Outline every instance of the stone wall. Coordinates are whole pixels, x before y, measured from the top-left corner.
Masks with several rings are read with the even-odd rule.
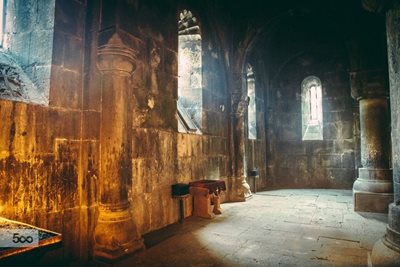
[[[21,67],[30,78],[36,86],[37,94],[45,98],[45,103],[39,102],[41,104],[47,104],[49,95],[53,42],[54,30],[55,0],[46,1],[40,0],[30,0],[26,1],[18,0],[8,0],[6,4],[5,34],[3,46],[14,57]]]
[[[12,54],[18,61],[37,87],[47,95],[48,107],[4,100],[0,100],[0,114],[2,122],[0,128],[0,162],[0,204],[2,216],[28,223],[63,234],[63,247],[55,252],[53,257],[71,259],[88,258],[91,239],[87,234],[93,222],[87,208],[97,201],[97,189],[91,183],[96,179],[97,151],[97,142],[82,136],[82,120],[83,56],[83,37],[85,21],[85,3],[81,1],[70,1],[60,0],[55,2],[41,1],[23,1],[8,1],[8,12],[7,23],[12,21],[13,35],[8,36],[9,47]]]
[[[215,1],[133,0],[56,0],[53,24],[43,1],[32,1],[25,12],[38,11],[29,18],[38,18],[40,12],[46,12],[47,26],[39,25],[34,29],[27,28],[26,36],[37,31],[47,36],[40,41],[52,40],[43,47],[23,49],[14,43],[13,50],[28,73],[39,73],[38,68],[48,71],[49,76],[31,76],[32,80],[47,83],[49,100],[47,107],[4,100],[0,100],[0,215],[63,233],[63,247],[53,253],[55,258],[72,260],[92,258],[95,245],[95,231],[102,201],[118,199],[127,207],[135,227],[119,230],[131,233],[136,226],[139,237],[178,221],[178,201],[171,196],[171,185],[202,179],[224,179],[228,189],[226,201],[243,200],[242,180],[248,169],[256,168],[261,172],[257,188],[299,187],[350,188],[356,176],[359,131],[353,122],[357,116],[350,94],[347,64],[343,50],[331,49],[338,44],[328,38],[329,47],[314,47],[300,54],[293,40],[283,38],[281,43],[269,43],[271,36],[252,46],[246,33],[253,25],[242,23],[245,18],[235,19],[242,11],[240,5],[233,6],[232,15],[226,6]],[[195,13],[200,22],[202,38],[202,135],[178,133],[177,125],[178,35],[178,20],[181,9],[189,9]],[[324,113],[324,141],[301,141],[301,81],[309,75],[316,75],[322,82]],[[246,140],[244,86],[245,73],[240,73],[246,58],[253,63],[256,76],[257,140]],[[30,59],[43,50],[50,56],[45,62]],[[249,47],[262,52],[246,57]],[[107,193],[115,185],[119,186],[117,194]],[[187,202],[186,217],[191,213],[190,198]],[[108,52],[109,67],[105,64],[104,51]],[[22,8],[19,1],[15,0],[11,6]],[[9,44],[18,41],[18,31]],[[16,17],[16,24],[28,22]],[[265,19],[264,13],[259,10],[259,18]],[[275,11],[271,8],[269,15],[272,19]],[[305,48],[308,44],[299,42]]]
[[[143,51],[139,55],[138,69],[131,79],[135,87],[134,94],[136,101],[132,106],[134,114],[132,149],[133,153],[132,166],[132,189],[130,193],[130,198],[132,202],[132,211],[140,232],[145,233],[161,228],[172,223],[177,222],[179,213],[177,200],[171,197],[171,185],[175,183],[187,183],[191,181],[202,179],[223,179],[228,182],[227,178],[229,174],[229,156],[227,131],[228,127],[227,112],[221,111],[221,105],[227,105],[226,87],[224,73],[220,67],[223,59],[214,47],[218,46],[217,40],[210,35],[206,24],[202,23],[203,71],[203,122],[202,135],[177,133],[176,103],[177,97],[177,46],[178,34],[177,30],[179,10],[172,1],[167,1],[162,5],[142,1],[131,11],[138,15],[138,24],[147,31],[135,32],[134,27],[129,30],[138,38],[143,46]],[[149,63],[155,55],[150,52],[156,50],[160,59],[160,63],[157,68],[152,70]],[[148,18],[162,12],[165,21],[149,20]],[[191,212],[190,199],[187,204],[187,215]],[[166,9],[171,10],[166,17],[162,11]],[[181,8],[191,8],[185,5]],[[198,19],[202,22],[201,14]],[[191,10],[197,14],[197,10]]]
[[[272,187],[295,187],[330,188],[350,188],[355,178],[355,145],[353,121],[353,101],[350,95],[348,71],[340,67],[342,62],[336,62],[332,64],[326,63],[328,58],[308,55],[287,65],[272,86],[267,109],[272,111],[268,114],[269,129],[267,138],[269,145],[268,170]],[[309,75],[317,76],[322,82],[323,106],[323,140],[302,140],[301,83]],[[302,60],[314,63],[306,66],[302,65]]]
[[[223,57],[215,47],[220,46],[215,36],[204,34],[203,41],[205,45],[204,60],[208,65],[204,72],[203,117],[204,124],[203,135],[177,133],[176,103],[177,97],[177,7],[175,1],[100,1],[56,0],[55,5],[53,40],[45,47],[51,56],[47,66],[33,65],[49,69],[49,77],[38,79],[49,84],[49,107],[0,100],[0,206],[1,216],[25,222],[63,234],[63,247],[52,253],[54,259],[76,260],[92,258],[94,243],[93,233],[96,225],[100,200],[100,181],[112,178],[101,176],[100,143],[104,123],[100,119],[111,110],[101,109],[110,99],[102,99],[102,80],[98,65],[98,48],[110,39],[110,33],[117,32],[126,45],[138,52],[135,73],[129,78],[128,98],[123,101],[131,112],[129,122],[130,171],[130,180],[125,184],[134,221],[140,236],[178,221],[179,211],[178,201],[171,196],[171,185],[180,182],[186,183],[200,179],[223,179],[229,183],[230,165],[228,130],[229,126],[228,99]],[[21,61],[30,61],[23,48],[18,54]],[[29,11],[43,9],[42,1],[34,2],[35,8],[29,7]],[[186,215],[191,215],[190,198]],[[203,31],[208,32],[206,24]]]

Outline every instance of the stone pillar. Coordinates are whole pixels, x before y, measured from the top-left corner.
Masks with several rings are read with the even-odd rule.
[[[358,178],[354,183],[353,187],[354,205],[355,211],[374,212],[378,212],[382,213],[387,212],[387,205],[393,201],[393,193],[392,172],[390,168],[390,137],[389,122],[388,97],[385,72],[381,71],[364,71],[360,72],[351,72],[352,94],[359,102],[360,112],[361,157],[361,163],[362,167],[358,169]]]
[[[393,6],[386,14],[386,27],[387,35],[388,57],[390,92],[391,106],[392,128],[392,156],[394,191],[394,202],[389,205],[389,209],[388,222],[386,234],[382,239],[377,242],[373,248],[371,258],[373,266],[400,266],[400,0],[393,1]]]
[[[232,109],[231,118],[233,146],[233,160],[234,168],[233,174],[234,178],[233,185],[233,191],[230,198],[231,201],[243,201],[247,198],[251,196],[250,186],[248,184],[246,180],[247,170],[246,147],[246,143],[245,121],[244,117],[247,111],[248,103],[248,99],[247,94],[239,93],[232,93]]]
[[[128,189],[132,178],[130,137],[131,131],[131,117],[132,112],[128,107],[129,103],[131,76],[136,66],[136,52],[124,44],[118,35],[114,34],[105,45],[99,47],[97,64],[102,76],[102,103],[100,141],[101,146],[100,158],[101,162],[100,173],[100,200],[98,218],[94,235],[95,239],[94,256],[103,260],[112,261],[135,251],[143,247],[143,243],[138,233],[132,217],[130,204],[128,198]]]

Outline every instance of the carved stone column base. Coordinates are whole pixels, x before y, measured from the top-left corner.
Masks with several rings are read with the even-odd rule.
[[[389,209],[388,224],[386,234],[383,238],[376,242],[373,248],[371,258],[373,266],[400,266],[400,206],[397,206],[392,203],[389,205]]]
[[[132,216],[129,209],[129,203],[120,203],[122,204],[110,205],[101,205],[99,208],[99,215],[94,234],[95,240],[94,253],[94,257],[100,260],[107,261],[115,261],[145,247],[142,238],[139,237],[135,226],[132,219]]]
[[[391,179],[392,174],[392,170],[388,169],[382,169],[360,168],[359,171],[359,178],[354,182],[353,186],[354,208],[355,211],[363,212],[367,212],[388,213],[388,206],[393,200],[393,183]]]
[[[395,247],[391,245],[387,246],[388,243],[385,237],[376,242],[373,248],[371,256],[372,266],[380,266],[391,267],[391,266],[395,267],[400,266],[400,247],[395,248]]]

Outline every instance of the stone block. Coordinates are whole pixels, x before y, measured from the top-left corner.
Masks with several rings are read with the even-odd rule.
[[[8,100],[4,100],[0,99],[0,122],[1,120],[0,127],[0,132],[2,133],[0,137],[0,159],[2,159],[7,156],[8,156],[9,152],[10,145],[10,141],[12,141],[12,136],[11,138],[12,132],[12,124],[13,126],[12,114],[13,108],[15,104],[14,102]]]
[[[163,91],[164,89],[165,94],[169,96],[168,97],[174,100],[175,102],[178,98],[178,90],[177,92],[178,84],[178,80],[176,77],[168,75],[165,75],[165,80],[163,85],[161,87]]]
[[[326,99],[323,101],[324,109],[333,112],[341,112],[345,110],[346,110],[346,101],[345,101],[341,98],[332,98],[330,99]]]
[[[80,230],[79,234],[80,238],[80,260],[85,261],[91,259],[94,246],[94,235],[93,237],[94,230],[97,220],[97,206],[90,206],[88,207],[81,207],[79,220],[80,226]]]
[[[34,120],[33,124],[36,125],[36,148],[35,152],[38,153],[52,153],[54,149],[53,150],[53,145],[54,137],[52,134],[50,129],[46,127],[50,124],[47,122],[48,116],[43,110],[38,109],[36,112],[35,120]]]
[[[296,141],[283,141],[285,142],[280,142],[278,143],[279,151],[280,153],[291,154],[306,154],[306,150],[304,145],[302,142]]]
[[[289,141],[298,140],[300,137],[300,132],[298,129],[298,128],[291,126],[282,126],[280,129],[279,139],[282,141]]]
[[[334,123],[325,123],[323,126],[324,139],[327,140],[332,140],[337,139],[340,137],[341,133],[341,127],[340,123],[336,122]]]
[[[349,153],[349,151],[355,150],[355,141],[354,143],[353,139],[336,139],[338,140],[332,140],[334,149],[329,152],[334,152],[339,153],[343,151],[346,151],[346,153]]]
[[[299,155],[294,155],[296,156],[291,156],[289,157],[288,166],[291,169],[295,169],[302,172],[302,171],[306,171],[307,167],[307,156]]]
[[[190,158],[178,158],[177,175],[177,181],[184,182],[188,182],[192,179],[190,179],[191,175],[190,162],[191,164]]]
[[[86,83],[83,89],[83,109],[94,110],[99,111],[101,110],[100,105],[101,107],[101,90],[98,89],[101,88],[101,83],[102,79],[100,74],[97,72],[92,72],[94,73],[90,74],[90,78],[86,76],[85,79],[90,79],[90,82],[88,86]]]
[[[54,106],[68,108],[73,109],[77,109],[81,108],[82,104],[82,77],[80,73],[73,72],[59,66],[53,65],[52,67],[51,80],[50,101],[49,105]]]
[[[99,112],[95,111],[85,111],[84,110],[82,120],[83,118],[82,127],[82,139],[100,140],[100,118],[101,114]]]
[[[377,193],[357,192],[353,192],[354,202],[354,211],[359,212],[366,212],[387,213],[388,211],[388,205],[393,202],[393,194]]]
[[[325,187],[331,188],[348,189],[352,188],[353,183],[356,178],[356,170],[353,168],[332,168],[326,170],[326,176],[324,176],[329,178],[329,185]]]
[[[81,116],[80,112],[74,112],[70,113],[65,111],[52,109],[50,110],[46,110],[38,109],[36,113],[35,119],[36,131],[37,132],[36,139],[36,153],[52,153],[54,149],[54,139],[57,137],[62,138],[75,139],[79,139],[80,133],[80,124]],[[55,124],[58,127],[54,127]]]
[[[342,161],[341,167],[344,168],[349,168],[347,169],[353,168],[354,170],[355,166],[355,157],[354,152],[344,152],[341,156],[341,163]]]
[[[9,164],[11,163],[9,158],[5,158],[0,160],[0,170],[2,170],[0,173],[0,200],[2,207],[2,216],[4,216],[16,213],[14,212],[13,197],[13,177],[14,176],[9,173],[8,174],[5,172],[10,172],[9,168]]]
[[[75,37],[72,35],[66,35],[64,46],[64,51],[63,66],[67,69],[78,72],[82,72],[83,60],[83,40],[80,38]]]
[[[76,1],[62,0],[56,1],[55,12],[55,29],[63,31],[63,32],[71,34],[82,39],[83,35],[84,27],[81,26],[84,25],[84,18],[85,10],[83,4]]]
[[[219,178],[228,176],[229,175],[228,170],[229,172],[229,162],[228,157],[224,156],[219,158],[219,173],[220,177]]]
[[[48,113],[48,123],[46,127],[52,128],[52,136],[62,138],[73,140],[79,140],[81,132],[81,128],[80,124],[81,120],[81,112],[77,111],[55,110],[51,110]],[[55,125],[58,125],[58,127],[53,127]]]
[[[81,201],[82,205],[89,207],[98,203],[99,199],[99,192],[100,185],[99,176],[100,168],[99,164],[100,164],[99,154],[100,146],[98,141],[91,141],[89,140],[82,143],[82,148],[81,153],[82,163],[79,167],[82,174],[82,188],[80,189],[83,193],[81,196]]]
[[[30,50],[26,48],[30,46],[31,38],[30,39],[31,32],[26,32],[28,33],[22,33],[14,34],[11,39],[10,43],[10,47],[11,51],[19,64],[23,67],[28,65],[29,63],[29,56]]]
[[[80,258],[81,251],[80,242],[80,237],[78,233],[80,232],[80,208],[73,209],[68,209],[63,212],[63,229],[62,233],[63,255],[64,258],[70,260],[76,260]]]
[[[30,38],[29,55],[28,65],[50,65],[52,60],[53,40],[53,30],[35,30],[31,32]]]
[[[323,114],[323,118],[324,122],[333,122],[340,121],[341,119],[341,114],[344,112],[336,111],[330,111],[328,112],[324,112]]]
[[[29,32],[34,29],[35,25],[36,25],[37,15],[36,11],[38,7],[37,6],[37,1],[33,1],[31,0],[27,1],[21,0],[16,0],[14,4],[15,4],[16,7],[14,11],[15,12],[14,17],[18,18],[15,22],[14,31],[18,33],[25,32]]]
[[[341,136],[340,134],[341,139],[349,139],[353,138],[353,122],[351,121],[342,121],[341,124]]]
[[[37,3],[37,18],[35,26],[40,29],[45,30],[49,30],[54,28],[54,20],[55,0],[38,0]]]
[[[341,166],[341,155],[337,154],[331,154],[327,155],[320,155],[319,158],[319,164],[321,167],[334,168],[340,168]]]
[[[185,157],[189,155],[190,147],[188,147],[189,143],[188,139],[188,135],[184,134],[178,134],[177,139],[177,149],[178,157]]]
[[[311,155],[326,154],[330,154],[334,152],[334,141],[332,140],[321,140],[317,142],[307,142],[306,145],[307,146],[306,148],[307,154]]]
[[[38,94],[39,94],[44,97],[48,101],[49,97],[50,87],[51,69],[51,65],[35,65],[31,66],[28,66],[25,70],[26,74],[29,76],[36,87]]]
[[[78,171],[80,160],[80,147],[81,145],[79,141],[68,141],[64,139],[57,139],[55,143],[55,155],[56,155],[53,172],[51,173],[49,185],[50,189],[50,193],[49,197],[61,202],[61,207],[64,209],[72,208],[78,206],[80,202],[79,198],[81,189],[78,182]]]
[[[174,51],[169,49],[165,49],[164,58],[164,70],[166,73],[176,77],[178,74],[178,62],[177,64],[178,57],[177,52]]]
[[[64,48],[66,40],[65,39],[65,35],[63,32],[59,31],[54,31],[53,43],[53,47],[52,64],[62,66],[64,57]]]

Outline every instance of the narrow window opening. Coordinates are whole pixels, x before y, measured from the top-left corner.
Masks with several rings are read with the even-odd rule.
[[[179,121],[178,130],[182,132],[186,132],[201,133],[202,119],[202,43],[200,29],[197,18],[189,11],[185,10],[180,13],[180,18],[178,24],[178,93],[178,109]]]
[[[0,47],[3,47],[3,38],[4,34],[5,20],[5,0],[0,0]]]
[[[303,80],[302,85],[302,140],[323,140],[323,118],[322,97],[322,93],[321,82],[317,77],[313,76],[309,76]]]
[[[247,74],[246,72],[247,80],[247,96],[249,97],[248,114],[248,138],[251,139],[257,139],[257,131],[256,126],[257,128],[256,117],[256,97],[255,78],[253,70],[253,67],[249,64],[247,67]]]

